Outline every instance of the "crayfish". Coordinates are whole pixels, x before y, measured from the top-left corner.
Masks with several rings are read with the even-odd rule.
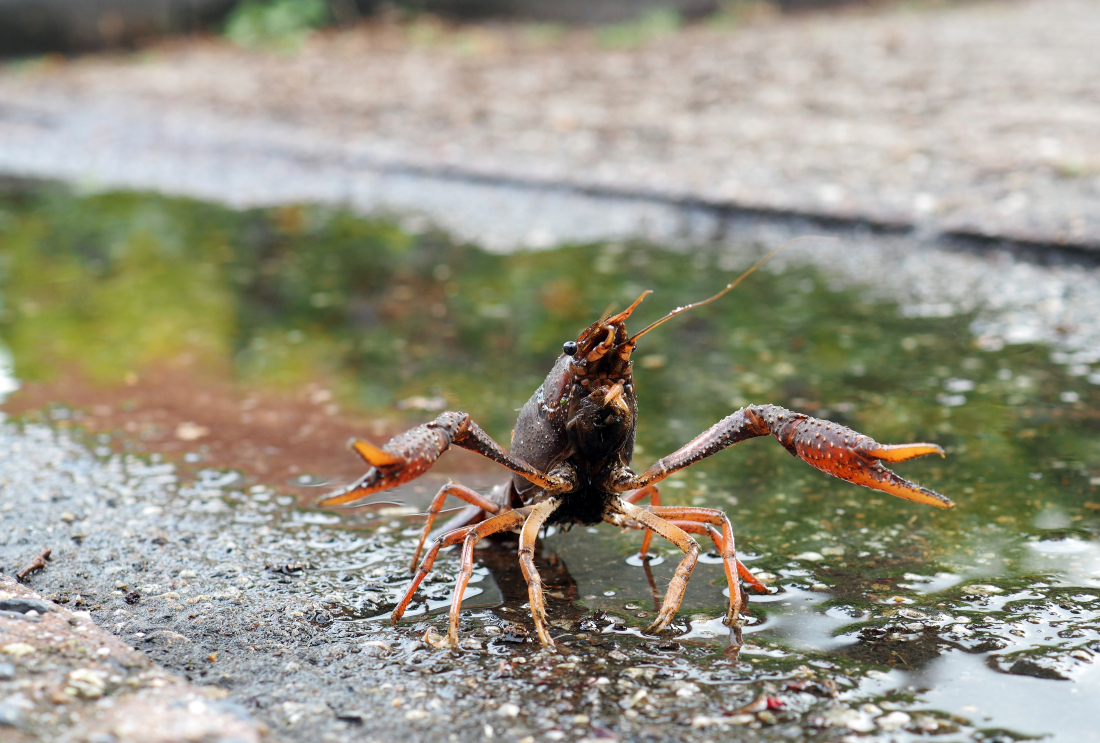
[[[662,458],[638,475],[631,468],[638,413],[631,358],[640,337],[672,317],[720,298],[767,259],[768,255],[720,292],[706,300],[678,308],[631,336],[624,325],[649,291],[624,310],[596,321],[567,343],[544,382],[520,410],[508,452],[493,440],[464,412],[444,412],[435,419],[397,436],[380,448],[360,439],[350,445],[371,467],[363,477],[348,488],[321,499],[320,506],[344,505],[407,482],[423,474],[452,444],[468,449],[508,468],[513,473],[508,483],[486,496],[454,482],[443,486],[433,499],[412,560],[415,577],[391,615],[396,624],[443,547],[462,544],[460,566],[449,614],[448,644],[457,645],[461,600],[472,574],[475,543],[500,531],[519,533],[519,562],[529,587],[530,607],[537,635],[545,646],[555,645],[548,631],[542,583],[534,562],[536,538],[544,526],[609,523],[621,528],[645,530],[640,555],[646,556],[654,532],[683,551],[657,616],[644,632],[656,634],[667,627],[678,610],[701,549],[692,534],[710,537],[721,557],[729,587],[729,604],[724,623],[731,628],[734,645],[740,645],[740,612],[747,598],[737,577],[759,592],[768,591],[736,557],[734,536],[729,517],[717,508],[661,506],[657,484],[669,475],[747,439],[771,434],[792,454],[829,475],[927,505],[951,509],[955,504],[940,494],[899,477],[884,465],[944,451],[932,443],[883,445],[847,427],[768,404],[747,406],[718,422],[678,450]],[[435,520],[449,495],[470,503],[453,527],[435,539],[416,569]],[[637,505],[648,498],[649,507]]]

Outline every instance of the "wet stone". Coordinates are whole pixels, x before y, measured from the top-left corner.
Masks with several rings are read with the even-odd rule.
[[[16,598],[9,598],[5,599],[0,599],[0,611],[14,612],[26,614],[27,612],[34,611],[39,615],[44,614],[52,610],[52,606],[48,602],[36,599]]]
[[[1034,660],[1030,659],[1020,659],[1011,664],[1007,670],[1008,673],[1016,675],[1027,676],[1043,679],[1060,680],[1068,680],[1069,677],[1065,675],[1049,661],[1045,662],[1041,659]]]
[[[16,705],[0,702],[0,727],[6,726],[11,727],[22,727],[26,718],[25,712]]]

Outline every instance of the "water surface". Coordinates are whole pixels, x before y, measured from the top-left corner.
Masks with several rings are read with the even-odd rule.
[[[744,560],[776,592],[752,599],[747,647],[733,668],[723,654],[724,579],[714,556],[705,557],[692,579],[678,624],[682,645],[700,680],[713,685],[787,678],[799,667],[811,668],[837,685],[837,699],[806,708],[802,723],[900,739],[946,733],[973,740],[1043,736],[1070,742],[1097,738],[1088,710],[1100,699],[1100,541],[1100,365],[1055,363],[1044,345],[976,345],[967,315],[910,318],[889,303],[869,302],[860,287],[837,288],[827,272],[788,263],[781,273],[762,270],[721,301],[676,319],[647,336],[635,356],[640,412],[636,470],[673,450],[720,418],[748,403],[773,403],[845,424],[884,442],[935,441],[948,455],[898,465],[900,474],[954,498],[958,508],[941,512],[831,479],[793,458],[772,439],[745,442],[663,482],[664,503],[718,507],[731,514]],[[681,305],[709,296],[753,261],[763,246],[723,242],[683,252],[645,244],[567,245],[548,251],[494,255],[407,221],[362,219],[337,210],[303,206],[240,213],[194,202],[131,194],[76,196],[56,189],[5,195],[0,203],[3,310],[0,336],[10,353],[12,377],[24,383],[74,375],[107,391],[170,361],[254,389],[295,390],[322,380],[334,403],[396,429],[425,421],[442,408],[468,411],[497,441],[507,442],[515,415],[567,341],[608,309],[622,308],[647,288],[654,291],[635,314],[638,327]],[[209,471],[177,499],[180,510],[215,503],[210,517],[263,524],[274,554],[310,565],[313,576],[288,588],[325,602],[343,633],[375,633],[401,590],[415,522],[367,511],[344,516],[291,506],[285,479],[263,482],[253,494]],[[646,571],[633,557],[641,538],[602,527],[546,535],[541,558],[556,566],[554,603],[598,618],[590,631],[638,644],[655,602]],[[480,568],[468,596],[474,623],[523,614],[514,574],[495,562]],[[410,612],[410,622],[443,623],[454,557],[445,557]],[[652,578],[662,591],[678,557],[674,547],[658,543]],[[393,494],[409,510],[422,508],[439,478]],[[127,431],[87,437],[108,459]],[[488,469],[455,477],[483,489],[503,477]],[[61,399],[43,417],[81,420]],[[329,477],[300,461],[303,473]]]

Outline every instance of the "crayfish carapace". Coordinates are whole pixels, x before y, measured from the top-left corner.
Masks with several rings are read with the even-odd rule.
[[[955,505],[944,496],[897,476],[883,464],[944,451],[936,444],[883,445],[847,427],[770,405],[750,405],[727,417],[638,475],[631,468],[638,411],[632,375],[632,354],[640,337],[669,318],[721,297],[767,259],[768,255],[714,297],[677,309],[631,337],[624,324],[648,292],[623,311],[591,324],[573,341],[568,341],[544,382],[521,409],[508,452],[498,445],[464,412],[443,412],[435,420],[396,436],[381,448],[359,440],[351,445],[370,466],[366,475],[347,489],[320,500],[319,506],[348,504],[419,477],[453,444],[471,450],[508,468],[513,474],[507,485],[486,496],[458,484],[448,483],[435,496],[413,557],[413,570],[447,495],[469,502],[463,523],[439,536],[428,550],[405,595],[391,615],[394,623],[400,618],[443,547],[462,544],[461,562],[450,609],[447,642],[456,645],[462,597],[472,574],[475,543],[499,531],[519,533],[519,562],[529,585],[530,605],[537,634],[544,645],[554,645],[547,628],[542,584],[534,563],[535,540],[543,526],[607,522],[620,527],[646,530],[640,553],[645,556],[654,531],[677,546],[685,553],[672,578],[660,610],[645,632],[654,633],[666,628],[678,610],[700,549],[692,534],[710,536],[723,561],[731,596],[725,623],[732,628],[735,643],[740,644],[740,612],[746,598],[737,576],[758,591],[767,591],[736,557],[733,531],[726,513],[706,507],[661,507],[657,484],[669,475],[747,439],[771,434],[792,454],[827,474],[913,501],[948,509]],[[637,504],[648,497],[648,508]]]

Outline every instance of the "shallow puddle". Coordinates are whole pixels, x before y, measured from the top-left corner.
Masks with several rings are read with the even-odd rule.
[[[876,735],[893,741],[947,733],[972,740],[1096,740],[1091,710],[1100,699],[1100,358],[1055,356],[1041,345],[975,346],[969,315],[905,318],[892,304],[868,302],[859,286],[840,288],[828,273],[787,263],[782,272],[760,271],[724,299],[666,324],[645,338],[635,357],[641,419],[634,468],[643,468],[743,404],[769,402],[843,423],[883,442],[935,441],[948,457],[904,463],[896,471],[956,500],[955,511],[938,511],[828,478],[790,456],[771,439],[746,442],[662,483],[663,503],[720,507],[732,516],[742,559],[774,592],[751,598],[743,652],[731,661],[720,617],[727,596],[721,566],[713,554],[699,561],[678,620],[678,639],[641,636],[679,558],[675,547],[655,542],[657,556],[645,565],[635,557],[641,537],[602,527],[547,533],[540,549],[555,630],[566,643],[612,642],[625,653],[669,653],[654,643],[677,641],[676,673],[719,700],[725,686],[786,683],[786,711],[776,724],[727,704],[669,717],[669,735],[714,735],[731,726],[755,724],[762,739],[788,737],[792,729]],[[504,477],[476,464],[455,475],[444,458],[429,478],[378,498],[385,505],[342,512],[315,510],[308,502],[346,480],[346,472],[300,457],[290,445],[269,471],[210,469],[222,432],[200,420],[164,420],[177,465],[124,457],[136,439],[149,452],[160,438],[109,426],[88,400],[99,394],[126,413],[128,383],[169,367],[239,389],[312,396],[334,421],[345,414],[382,421],[375,432],[400,430],[450,408],[468,411],[496,440],[506,442],[517,410],[540,382],[562,346],[600,314],[654,290],[636,314],[639,327],[678,306],[709,296],[760,255],[759,246],[724,243],[685,253],[642,244],[567,246],[544,252],[494,256],[432,232],[310,207],[236,213],[208,205],[141,195],[86,196],[45,189],[0,199],[4,313],[0,334],[11,355],[11,378],[47,394],[58,378],[78,392],[28,413],[14,394],[8,408],[72,433],[108,471],[132,470],[143,487],[109,485],[98,495],[203,536],[191,557],[212,567],[220,548],[243,589],[309,603],[320,642],[402,637],[443,625],[455,569],[453,555],[441,558],[398,631],[386,619],[407,582],[416,518],[447,474],[482,490]],[[508,542],[485,548],[466,598],[467,628],[493,653],[535,647],[507,634],[527,622],[525,589]],[[302,435],[275,416],[264,441]],[[5,544],[14,549],[18,535],[34,525],[12,525]],[[151,578],[141,594],[170,593]],[[548,684],[532,677],[521,696]],[[254,415],[239,399],[233,416]],[[811,677],[821,694],[800,693]]]

